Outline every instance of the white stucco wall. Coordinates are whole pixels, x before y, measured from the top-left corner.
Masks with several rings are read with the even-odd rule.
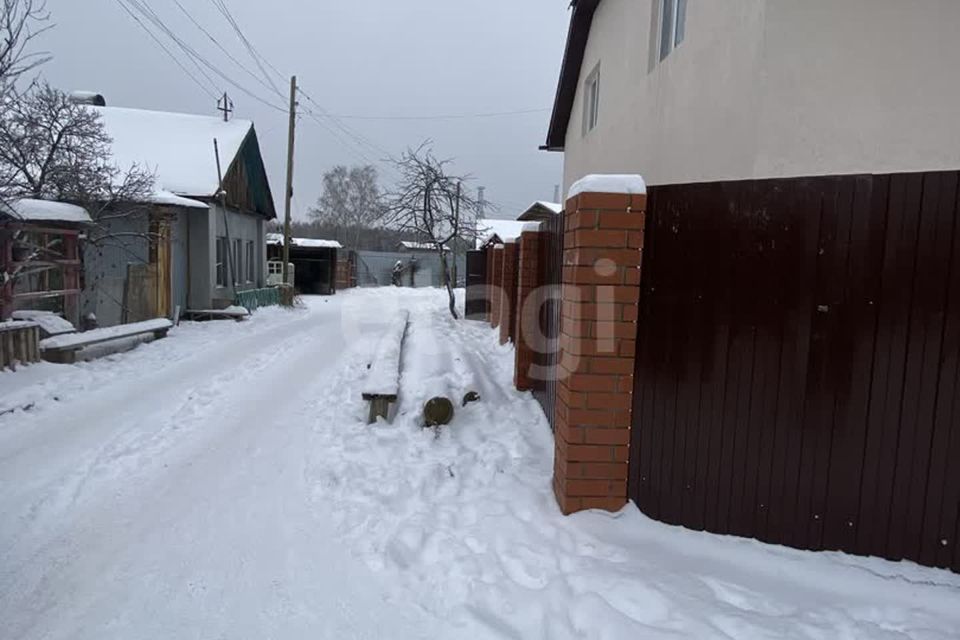
[[[688,0],[685,41],[663,61],[651,62],[655,54],[655,0],[603,0],[596,11],[566,140],[565,188],[587,173],[642,173],[651,185],[745,178],[960,168],[960,83],[953,81],[960,58],[960,39],[955,34],[960,21],[960,0]],[[583,83],[599,62],[602,71],[599,126],[583,136]]]

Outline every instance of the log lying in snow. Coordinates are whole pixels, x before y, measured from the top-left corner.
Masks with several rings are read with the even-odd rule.
[[[363,400],[371,402],[368,423],[372,424],[380,417],[387,418],[390,404],[397,401],[399,390],[400,362],[402,346],[409,317],[408,311],[402,310],[390,322],[379,340],[373,358],[368,367],[369,372],[362,391]]]

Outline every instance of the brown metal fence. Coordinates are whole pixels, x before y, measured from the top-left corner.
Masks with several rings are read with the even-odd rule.
[[[534,396],[540,404],[552,428],[554,424],[554,408],[556,400],[557,382],[555,374],[558,355],[558,350],[553,342],[559,339],[561,309],[560,292],[563,258],[564,215],[560,214],[542,222],[540,226],[538,259],[539,285],[538,291],[540,306],[539,322],[540,328],[539,344],[535,350],[534,361],[541,372],[549,372],[549,375],[542,375],[535,381]]]
[[[740,535],[806,549],[835,549],[960,570],[960,218],[957,204],[958,172],[810,178],[657,187],[650,190],[642,277],[630,481],[630,495],[650,517],[700,530]]]

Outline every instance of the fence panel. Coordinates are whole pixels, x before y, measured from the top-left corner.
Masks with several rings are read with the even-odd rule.
[[[563,258],[564,215],[561,213],[541,223],[538,235],[539,246],[538,261],[538,287],[537,292],[539,311],[539,335],[534,336],[534,359],[536,375],[532,376],[534,384],[533,394],[541,406],[552,428],[554,424],[554,409],[556,401],[557,387],[556,378],[560,329],[560,320],[562,308],[560,294]]]
[[[960,216],[958,212],[958,172],[805,178],[652,187],[649,195],[638,332],[629,495],[651,517],[696,529],[753,537],[798,548],[844,550],[960,570],[960,465],[960,267]]]

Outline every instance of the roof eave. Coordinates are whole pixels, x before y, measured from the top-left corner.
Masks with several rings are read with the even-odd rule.
[[[575,98],[585,51],[594,13],[601,0],[571,0],[572,11],[566,46],[546,142],[540,149],[544,151],[564,151],[567,132]]]

